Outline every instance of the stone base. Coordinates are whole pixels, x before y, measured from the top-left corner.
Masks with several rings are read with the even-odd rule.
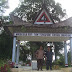
[[[68,67],[68,64],[65,64],[65,67]]]

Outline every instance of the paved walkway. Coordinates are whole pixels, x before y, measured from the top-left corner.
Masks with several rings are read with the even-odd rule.
[[[27,67],[29,66],[25,67],[27,66],[21,66],[18,68],[12,68],[11,71],[14,72],[72,72],[72,67],[64,68],[59,69],[61,70],[48,70],[48,71],[45,69],[43,69],[43,71],[38,70],[40,71],[34,70],[32,70],[32,67]]]
[[[31,70],[27,70],[23,68],[19,68],[17,69],[13,69],[12,72],[65,72],[62,70],[48,70],[48,71],[43,69],[43,71]]]

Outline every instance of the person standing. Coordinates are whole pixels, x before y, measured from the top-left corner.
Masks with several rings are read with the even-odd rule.
[[[51,52],[51,47],[49,45],[48,48],[46,49],[48,49],[45,53],[45,57],[46,65],[46,69],[49,70],[49,66],[51,71],[52,69],[52,64],[53,56],[53,52]]]
[[[44,51],[42,46],[40,46],[39,50],[36,51],[37,64],[38,71],[40,68],[42,70],[43,63]]]

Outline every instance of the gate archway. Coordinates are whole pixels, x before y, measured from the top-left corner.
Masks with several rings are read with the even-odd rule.
[[[13,36],[13,49],[12,58],[12,62],[15,62],[15,56],[16,52],[15,54],[16,47],[16,40],[20,40],[24,41],[22,40],[27,41],[46,41],[50,42],[48,41],[53,42],[59,42],[64,41],[65,45],[64,52],[65,50],[65,66],[68,66],[67,55],[67,48],[66,41],[70,39],[71,56],[71,66],[72,64],[72,18],[70,18],[64,21],[58,23],[54,23],[54,22],[49,14],[49,11],[48,13],[47,9],[43,3],[44,7],[43,5],[42,8],[35,19],[36,20],[32,23],[22,21],[21,19],[17,17],[12,14],[10,15],[13,22],[13,24],[7,25],[3,25],[5,30],[12,36]],[[16,61],[18,64],[19,56],[19,41],[17,44],[18,44],[17,47],[17,57]]]

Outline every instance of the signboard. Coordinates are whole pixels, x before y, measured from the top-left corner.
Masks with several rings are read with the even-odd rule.
[[[14,36],[37,36],[50,37],[72,37],[72,34],[68,34],[60,33],[14,33]]]
[[[45,12],[43,12],[39,19],[38,18],[37,22],[45,22],[43,23],[47,22],[51,22],[50,21],[47,16]]]
[[[34,24],[53,24],[52,20],[50,18],[46,10],[44,9],[43,9],[38,16],[35,21]]]

